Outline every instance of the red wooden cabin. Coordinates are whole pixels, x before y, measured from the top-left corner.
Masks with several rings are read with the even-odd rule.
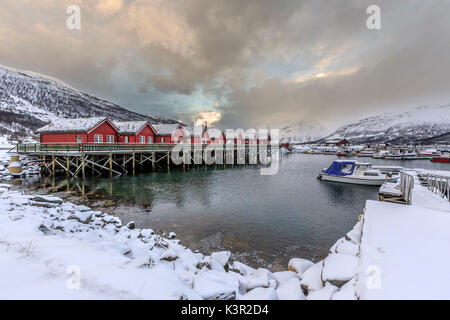
[[[43,143],[113,143],[117,142],[118,128],[108,119],[104,117],[95,117],[93,118],[59,119],[37,130],[40,135],[40,142]]]
[[[115,122],[115,124],[118,129],[118,143],[155,143],[156,130],[153,127],[148,121],[129,121],[125,122]]]
[[[179,123],[175,124],[156,124],[153,126],[156,131],[155,142],[158,143],[180,143],[184,142],[184,137],[186,133],[183,129],[183,126]]]

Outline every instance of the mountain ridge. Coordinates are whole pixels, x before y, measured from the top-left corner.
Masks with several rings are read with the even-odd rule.
[[[104,116],[116,120],[128,121],[137,120],[147,120],[153,123],[177,123],[178,121],[162,117],[143,115],[126,109],[116,104],[81,91],[58,79],[30,71],[24,71],[0,65],[0,135],[4,136],[9,140],[27,139],[36,136],[33,131],[51,121],[56,121],[61,118],[74,118]]]
[[[413,142],[417,143],[423,141],[431,140],[436,137],[445,135],[450,132],[450,103],[449,105],[431,106],[419,106],[403,112],[390,112],[361,119],[353,123],[341,127],[329,135],[319,140],[321,142],[328,140],[340,138],[344,138],[348,140],[352,143],[373,143],[378,142],[401,143]]]

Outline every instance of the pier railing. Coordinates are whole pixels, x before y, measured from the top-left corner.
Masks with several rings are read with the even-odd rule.
[[[402,171],[400,173],[400,182],[399,186],[404,200],[407,204],[411,204],[412,198],[412,190],[414,186],[414,176],[406,172]]]
[[[450,178],[449,176],[445,176],[432,174],[428,173],[426,177],[427,177],[427,185],[429,190],[435,193],[440,195],[441,197],[446,198],[450,201],[450,183],[449,185]]]
[[[59,153],[64,152],[71,153],[86,153],[93,152],[98,153],[121,152],[151,152],[158,151],[165,152],[170,151],[179,144],[155,143],[143,144],[145,143],[35,143],[33,144],[17,144],[16,149],[17,153],[25,154],[40,153]],[[200,144],[202,148],[210,147],[211,148],[228,148],[227,145],[215,144]],[[235,149],[254,148],[258,148],[258,145],[243,145],[238,144],[233,146]],[[197,144],[186,144],[186,146],[194,148]]]

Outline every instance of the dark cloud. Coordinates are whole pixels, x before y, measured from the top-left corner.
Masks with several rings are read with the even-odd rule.
[[[75,1],[45,0],[41,1],[19,0],[3,0],[0,16],[0,63],[55,76],[87,92],[106,98],[138,112],[169,116],[185,121],[193,118],[193,113],[217,111],[221,113],[220,125],[245,127],[307,119],[317,120],[331,128],[365,115],[425,104],[449,102],[450,64],[448,57],[450,23],[445,14],[450,10],[450,1],[424,0],[377,1],[381,8],[382,30],[372,31],[366,28],[366,8],[374,1],[281,0],[212,1],[192,0],[175,1],[153,0],[123,1],[119,0],[77,1],[82,9],[82,31],[70,31],[65,28],[66,7]],[[205,105],[205,110],[186,107],[190,102],[192,106]]]

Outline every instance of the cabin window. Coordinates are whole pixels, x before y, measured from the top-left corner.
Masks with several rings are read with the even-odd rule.
[[[161,140],[162,143],[165,143],[166,142],[165,137],[162,137]]]
[[[125,143],[129,143],[129,138],[130,137],[126,136],[125,135],[124,140]]]
[[[344,164],[342,167],[342,168],[341,172],[345,174],[349,174],[353,172],[352,171],[353,166],[350,164]]]
[[[364,172],[364,176],[378,176],[378,173],[376,172]]]
[[[97,143],[103,143],[103,135],[99,134],[95,134],[94,137],[94,142]]]
[[[145,136],[139,136],[140,140],[140,143],[145,143]]]
[[[153,143],[153,137],[152,136],[148,136],[147,141],[149,144]]]
[[[114,136],[112,135],[107,135],[107,140],[106,138],[107,143],[114,143]]]
[[[82,135],[77,135],[76,137],[76,141],[77,143],[81,143],[82,141]]]
[[[183,137],[179,137],[179,143],[183,143]]]

